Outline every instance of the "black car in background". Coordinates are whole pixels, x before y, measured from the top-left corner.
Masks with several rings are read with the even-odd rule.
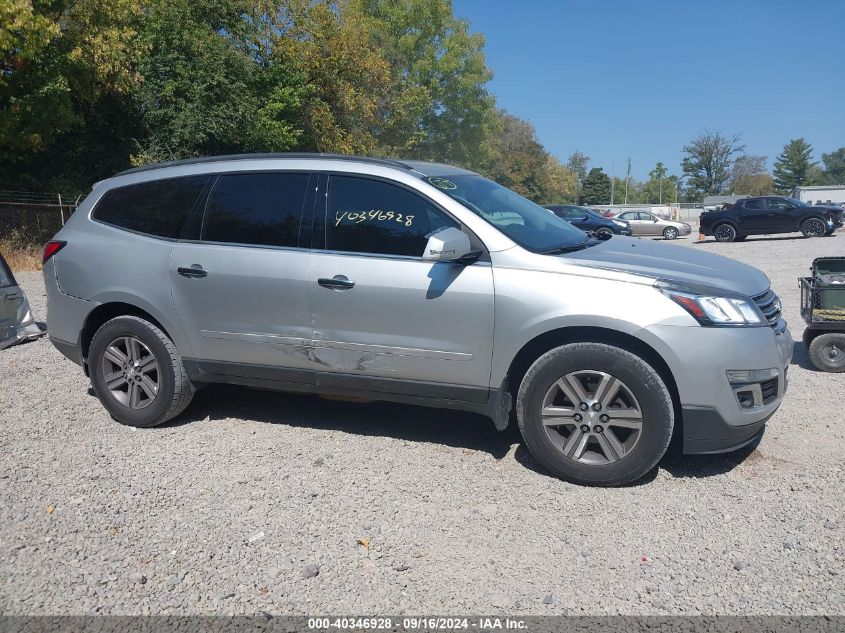
[[[548,205],[545,207],[559,217],[565,220],[574,226],[586,232],[592,232],[601,237],[609,237],[613,235],[619,235],[632,236],[631,224],[626,221],[604,217],[591,209],[574,205]]]
[[[766,196],[745,198],[726,208],[713,211],[704,211],[700,217],[700,232],[706,235],[711,235],[721,242],[741,241],[750,235],[755,235],[800,232],[806,237],[820,237],[830,235],[838,228],[843,226],[843,209],[837,206],[809,205],[796,199],[780,196]]]

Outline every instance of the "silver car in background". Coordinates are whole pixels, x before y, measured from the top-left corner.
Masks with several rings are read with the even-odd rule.
[[[44,267],[51,341],[65,355],[83,367],[105,409],[120,423],[146,428],[179,416],[201,385],[220,383],[458,409],[485,414],[502,431],[514,416],[526,443],[541,464],[556,475],[581,484],[616,485],[635,480],[654,467],[677,432],[687,453],[722,452],[755,442],[783,398],[793,343],[766,275],[751,267],[708,253],[619,236],[607,241],[595,240],[543,208],[480,175],[451,166],[421,162],[308,154],[304,155],[247,155],[197,159],[133,169],[99,183],[45,250]]]
[[[631,227],[633,236],[637,237],[642,236],[662,236],[668,240],[673,240],[680,236],[688,236],[691,232],[691,226],[685,223],[664,219],[650,212],[642,210],[628,211],[621,213],[616,217],[621,220],[628,221]]]
[[[19,287],[9,266],[0,253],[0,350],[25,341],[40,337],[45,333],[35,321],[32,315],[28,301],[23,289]]]

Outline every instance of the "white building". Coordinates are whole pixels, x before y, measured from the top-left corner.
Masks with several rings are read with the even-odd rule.
[[[804,186],[795,188],[792,194],[792,197],[812,205],[812,204],[845,203],[845,185],[825,185],[823,186]]]

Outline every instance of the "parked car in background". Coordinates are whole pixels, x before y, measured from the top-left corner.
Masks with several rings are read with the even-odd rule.
[[[843,225],[843,209],[836,206],[809,205],[799,200],[782,196],[762,196],[743,199],[724,209],[703,212],[700,217],[700,230],[704,235],[713,236],[720,242],[740,241],[751,235],[775,234],[800,232],[806,237],[820,237],[832,234],[835,230]]]
[[[631,225],[626,221],[604,217],[594,210],[584,207],[573,205],[548,205],[545,207],[559,217],[565,220],[574,226],[586,232],[591,232],[602,238],[607,238],[613,235],[619,235],[632,236]]]
[[[507,428],[514,413],[528,448],[548,471],[579,484],[618,485],[639,478],[658,463],[676,432],[687,454],[733,451],[757,440],[783,398],[794,344],[767,276],[759,270],[715,254],[624,237],[596,240],[538,205],[479,175],[450,165],[357,157],[297,154],[214,157],[134,168],[100,182],[44,250],[43,268],[51,343],[89,375],[95,395],[117,422],[150,428],[180,415],[199,386],[217,383],[468,410],[489,416],[500,431]]]
[[[647,211],[641,210],[636,211],[627,211],[618,215],[617,219],[626,221],[630,223],[634,236],[662,236],[669,240],[673,240],[680,236],[688,236],[691,232],[691,226],[686,223],[663,219],[656,215]]]
[[[42,336],[44,332],[33,319],[28,301],[22,288],[20,288],[4,258],[0,253],[0,350],[10,346],[24,341]]]

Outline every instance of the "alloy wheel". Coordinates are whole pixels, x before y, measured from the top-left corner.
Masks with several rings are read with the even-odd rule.
[[[159,365],[154,355],[144,342],[133,336],[124,336],[113,340],[106,348],[102,358],[101,369],[106,386],[116,401],[130,409],[142,409],[150,405],[158,395],[159,387]]]
[[[664,237],[667,239],[672,240],[677,238],[678,236],[678,231],[674,227],[670,227],[664,230]]]
[[[726,242],[733,241],[736,235],[736,233],[732,226],[727,224],[723,224],[716,228],[715,236],[718,241],[722,241]]]
[[[803,234],[807,237],[822,237],[826,231],[826,227],[822,221],[818,219],[810,219],[805,222],[803,226]]]
[[[567,374],[552,385],[544,397],[541,414],[544,429],[549,440],[567,459],[590,465],[610,464],[625,458],[635,448],[642,434],[643,418],[642,410],[636,398],[624,382],[608,373],[594,370],[583,370]]]

